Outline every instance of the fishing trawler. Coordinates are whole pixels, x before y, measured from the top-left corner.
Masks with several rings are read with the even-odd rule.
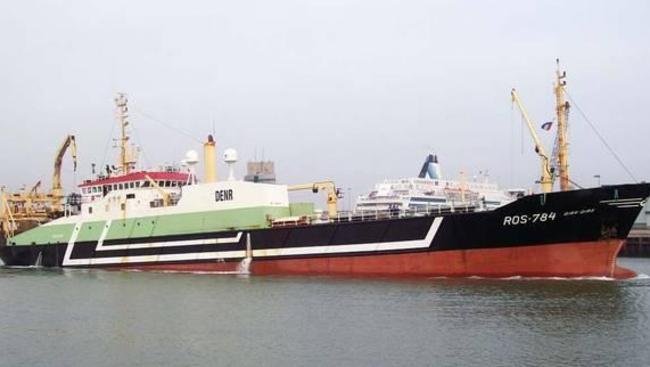
[[[226,150],[223,157],[231,172],[225,180],[217,180],[215,142],[211,136],[204,145],[204,176],[200,183],[194,170],[199,161],[197,152],[189,151],[181,169],[138,170],[129,156],[126,97],[121,94],[116,100],[121,133],[120,161],[114,172],[83,182],[80,214],[65,216],[19,234],[8,234],[6,244],[0,247],[0,256],[6,265],[32,265],[36,263],[50,267],[232,272],[243,270],[256,275],[279,274],[414,277],[459,276],[508,277],[512,276],[565,277],[601,276],[619,278],[631,277],[635,273],[617,266],[616,257],[634,221],[650,193],[650,184],[626,184],[574,190],[569,183],[565,136],[567,104],[563,100],[564,76],[558,73],[556,83],[558,123],[561,156],[559,160],[560,192],[551,192],[554,175],[542,150],[535,148],[543,159],[542,193],[523,196],[499,205],[430,206],[422,210],[397,210],[351,213],[337,211],[338,191],[334,183],[328,180],[299,185],[287,185],[235,180],[232,167],[237,161],[236,150]],[[313,203],[291,203],[288,194],[296,189],[327,193],[326,212],[316,210]]]

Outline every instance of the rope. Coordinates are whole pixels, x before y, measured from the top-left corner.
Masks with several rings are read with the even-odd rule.
[[[140,148],[139,150],[142,154],[143,159],[146,165],[149,167],[151,166],[151,161],[149,160],[142,144],[142,139],[141,141],[140,136],[137,129],[136,128],[132,123],[131,128],[136,142],[138,147]]]
[[[579,188],[579,189],[583,189],[585,188],[574,181],[570,179],[569,178],[569,182],[573,185]]]
[[[160,124],[165,127],[175,132],[193,140],[199,143],[202,143],[202,141],[191,134],[187,132],[173,126],[163,121],[144,112],[136,107],[131,106],[131,110],[148,119],[155,122]]]
[[[565,92],[571,102],[576,108],[581,115],[591,128],[603,144],[626,172],[634,182],[639,182],[632,173],[615,152],[596,128],[594,124],[590,121],[586,115],[575,101],[571,95],[565,90]]]

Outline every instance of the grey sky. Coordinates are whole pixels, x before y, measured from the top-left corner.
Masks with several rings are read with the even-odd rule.
[[[218,148],[237,147],[242,161],[253,158],[255,151],[274,161],[281,181],[296,183],[329,177],[359,193],[383,178],[415,175],[428,151],[439,154],[445,175],[455,177],[461,169],[470,174],[486,168],[500,185],[532,187],[539,167],[527,134],[522,135],[520,115],[511,109],[509,88],[516,87],[538,125],[553,117],[552,83],[556,56],[568,72],[569,91],[638,178],[650,180],[650,157],[646,147],[650,131],[646,111],[650,103],[650,4],[646,1],[607,2],[587,1],[301,1],[65,1],[5,1],[0,7],[0,127],[3,170],[0,183],[15,187],[42,179],[49,184],[53,152],[67,132],[77,135],[80,159],[77,183],[89,175],[91,162],[105,162],[105,145],[115,124],[112,97],[117,90],[129,93],[138,140],[149,164],[180,160],[187,149],[201,149],[198,143],[140,115],[139,110],[202,139],[215,125]],[[571,171],[578,184],[594,185],[593,174],[602,174],[604,184],[630,180],[574,109],[571,116]],[[66,163],[66,185],[74,183],[70,165]],[[549,148],[551,135],[544,133]]]

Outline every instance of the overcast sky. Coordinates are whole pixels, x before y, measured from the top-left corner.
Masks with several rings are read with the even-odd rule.
[[[279,181],[293,183],[329,178],[359,194],[384,178],[416,175],[427,153],[438,153],[446,177],[488,169],[492,180],[505,187],[532,187],[538,176],[538,162],[517,110],[512,108],[509,92],[515,86],[538,125],[554,117],[552,86],[557,56],[568,73],[568,91],[639,180],[650,180],[648,107],[650,103],[650,8],[648,1],[362,1],[348,0],[172,1],[5,1],[0,7],[0,155],[3,166],[0,183],[15,188],[42,179],[49,185],[54,151],[68,132],[77,136],[80,165],[75,177],[67,160],[64,174],[67,187],[89,176],[91,163],[113,161],[116,152],[106,142],[117,132],[113,108],[113,94],[119,90],[129,94],[136,141],[143,148],[146,164],[180,161],[188,149],[201,150],[199,141],[214,129],[219,151],[229,146],[238,149],[241,161],[263,156],[275,161]],[[570,118],[570,163],[574,181],[593,187],[598,173],[605,184],[631,181],[574,108]],[[542,134],[550,152],[552,132]]]

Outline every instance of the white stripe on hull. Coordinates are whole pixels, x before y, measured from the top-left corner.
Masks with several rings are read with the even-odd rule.
[[[418,249],[428,248],[432,242],[442,222],[443,217],[436,217],[433,221],[424,239],[400,241],[330,246],[312,246],[285,248],[252,250],[252,257],[269,257],[299,255],[339,254],[347,253]],[[205,252],[177,254],[143,255],[116,257],[104,257],[88,259],[69,259],[82,224],[78,223],[67,247],[63,266],[115,265],[124,264],[186,261],[234,259],[246,257],[246,250]],[[206,244],[233,243],[238,243],[243,233],[239,232],[235,237],[187,241],[174,241],[159,243],[146,243],[106,246],[102,245],[111,223],[107,223],[97,246],[96,250],[158,248],[173,246],[182,246]]]

